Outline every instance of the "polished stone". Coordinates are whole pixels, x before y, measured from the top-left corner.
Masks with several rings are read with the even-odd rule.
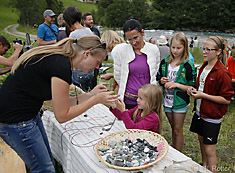
[[[109,149],[99,149],[98,151],[102,158],[104,160],[108,163],[114,165],[122,167],[133,167],[145,165],[147,164],[155,161],[159,153],[156,146],[154,146],[150,145],[148,141],[144,139],[143,140],[139,138],[135,140],[125,139],[119,142],[113,141],[115,140],[109,141]]]

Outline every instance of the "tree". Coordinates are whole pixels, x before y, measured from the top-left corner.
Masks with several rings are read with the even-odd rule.
[[[19,23],[25,25],[32,25],[32,27],[35,23],[38,24],[42,23],[44,20],[43,16],[43,12],[48,8],[52,6],[54,7],[49,9],[51,9],[57,14],[62,11],[62,9],[63,5],[61,1],[53,0],[40,0],[42,1],[34,0],[29,0],[31,1],[25,0],[10,0],[10,2],[11,6],[12,6],[18,10],[19,14]],[[49,7],[48,5],[47,3],[49,3]]]
[[[147,27],[147,23],[148,23],[150,19],[149,20],[148,15],[150,8],[147,2],[147,0],[132,0],[130,3],[130,5],[128,9],[129,15],[134,17],[135,18],[139,20],[139,22],[144,26],[142,27]]]
[[[106,18],[106,22],[107,26],[110,26],[115,28],[120,27],[122,27],[124,23],[130,16],[128,13],[128,7],[130,2],[127,0],[115,0],[114,2],[107,7]],[[123,5],[124,4],[126,5]]]
[[[98,4],[98,9],[97,14],[99,23],[102,25],[110,26],[115,28],[118,27],[122,27],[124,23],[128,18],[132,17],[136,18],[142,23],[145,25],[148,21],[147,15],[149,8],[149,4],[148,6],[147,0],[114,0],[116,1],[108,0],[100,0]]]
[[[210,0],[193,0],[189,1],[179,0],[155,0],[152,4],[151,12],[152,18],[152,22],[149,22],[150,26],[157,28],[170,29],[188,29],[195,30],[204,29],[225,31],[227,29],[233,29],[235,24],[235,12],[235,7],[231,5],[233,1],[229,0],[216,0],[218,1]]]
[[[183,30],[188,29],[196,31],[201,30],[224,31],[229,29],[234,31],[235,25],[235,6],[230,4],[233,4],[232,0],[192,0],[188,1],[182,0],[152,0],[149,6],[148,0],[100,0],[98,5],[97,18],[100,24],[107,26],[114,27],[121,27],[125,20],[132,16],[136,18],[140,21],[144,28],[165,29],[178,29]]]

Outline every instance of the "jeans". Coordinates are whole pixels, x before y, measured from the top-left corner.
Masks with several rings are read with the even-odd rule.
[[[77,69],[72,71],[72,83],[77,86],[81,88],[83,91],[87,92],[92,89],[93,89],[93,85],[92,83],[94,76],[94,70],[87,72],[89,73],[84,73],[83,71],[79,70],[78,71]]]
[[[24,122],[9,124],[1,123],[0,126],[0,137],[18,154],[30,169],[32,173],[42,173],[55,172],[53,164],[53,158],[46,133],[40,116],[39,113],[35,118],[28,121]]]

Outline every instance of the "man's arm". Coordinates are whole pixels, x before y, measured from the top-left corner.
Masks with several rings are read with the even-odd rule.
[[[39,46],[43,45],[47,45],[56,43],[56,40],[48,41],[44,41],[43,38],[41,38],[37,37],[37,45]]]
[[[21,51],[23,47],[23,45],[17,43],[13,43],[13,46],[15,50],[11,56],[7,58],[6,58],[2,56],[0,56],[0,64],[6,66],[11,67],[17,58],[18,58]]]

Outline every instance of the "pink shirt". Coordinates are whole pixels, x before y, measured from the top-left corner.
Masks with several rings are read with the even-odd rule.
[[[141,114],[138,114],[135,122],[132,120],[133,116],[134,113],[137,108],[137,105],[136,107],[127,111],[122,112],[118,109],[116,108],[112,110],[110,109],[111,111],[118,119],[123,121],[127,129],[133,129],[148,130],[153,132],[157,132],[159,124],[159,118],[157,114],[155,113],[151,113],[146,116],[144,120],[141,120]]]

